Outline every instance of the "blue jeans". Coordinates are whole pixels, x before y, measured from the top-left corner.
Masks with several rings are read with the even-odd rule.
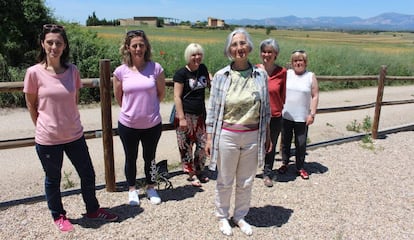
[[[60,214],[66,215],[66,212],[63,207],[60,188],[61,178],[61,172],[64,154],[65,153],[72,163],[76,170],[81,180],[81,188],[82,196],[86,206],[87,213],[93,213],[99,208],[99,204],[96,198],[95,185],[95,174],[86,142],[83,136],[79,139],[69,143],[54,145],[44,145],[36,144],[36,150],[45,173],[45,193],[48,206],[54,219],[58,218]]]
[[[129,187],[136,186],[136,176],[137,170],[136,165],[138,154],[138,146],[141,141],[144,161],[144,168],[146,179],[146,184],[152,184],[156,183],[156,163],[155,159],[157,146],[159,140],[161,136],[162,128],[162,123],[148,129],[138,129],[130,128],[118,122],[118,132],[124,149],[125,155],[125,173],[127,182]]]

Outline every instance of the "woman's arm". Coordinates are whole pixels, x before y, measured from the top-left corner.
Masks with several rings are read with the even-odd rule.
[[[26,105],[30,114],[32,121],[36,127],[36,125],[38,116],[38,107],[37,94],[32,94],[26,93],[25,95]]]
[[[313,74],[312,79],[311,95],[310,114],[307,119],[306,123],[307,125],[311,125],[314,121],[314,120],[317,110],[319,99],[319,91],[318,82],[316,78],[315,74]]]
[[[157,88],[157,94],[160,102],[162,102],[164,100],[165,94],[165,75],[163,70],[158,76],[156,80]]]
[[[179,120],[179,127],[186,127],[187,125],[187,123],[185,119],[185,114],[183,108],[182,100],[181,98],[183,91],[184,88],[184,84],[176,82],[174,82],[174,101],[176,109],[176,116]]]
[[[116,102],[117,100],[118,105],[122,107],[122,95],[123,97],[122,82],[115,76],[113,76],[113,89]]]

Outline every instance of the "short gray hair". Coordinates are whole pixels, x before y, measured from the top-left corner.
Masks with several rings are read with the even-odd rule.
[[[238,28],[233,31],[227,36],[226,42],[224,50],[224,55],[230,59],[231,61],[232,57],[230,51],[230,47],[232,40],[233,36],[237,34],[243,34],[246,38],[248,45],[250,49],[249,53],[252,52],[253,48],[253,43],[250,34],[243,28]]]
[[[271,38],[263,40],[260,44],[260,49],[262,52],[264,48],[268,46],[271,46],[274,50],[275,52],[279,53],[280,51],[279,45],[277,41],[275,39]]]

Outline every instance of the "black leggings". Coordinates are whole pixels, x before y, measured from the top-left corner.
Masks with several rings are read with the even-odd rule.
[[[270,136],[272,143],[272,147],[271,152],[266,153],[265,160],[264,171],[264,175],[270,177],[272,173],[272,171],[274,164],[276,152],[276,147],[278,138],[282,128],[282,118],[281,116],[279,117],[272,117],[270,123]]]
[[[284,164],[288,164],[290,156],[291,150],[291,146],[293,135],[294,134],[296,165],[297,170],[303,169],[305,159],[306,149],[306,144],[308,127],[305,122],[296,122],[285,119],[283,119],[282,124],[282,160]]]
[[[127,127],[118,122],[118,130],[120,138],[122,142],[125,154],[125,174],[127,183],[130,187],[136,185],[136,171],[137,173],[136,163],[138,155],[138,145],[141,140],[143,158],[145,163],[144,168],[146,180],[146,184],[154,184],[156,181],[156,163],[155,158],[157,145],[161,135],[162,129],[162,125],[161,123],[151,128],[147,129],[136,129]]]

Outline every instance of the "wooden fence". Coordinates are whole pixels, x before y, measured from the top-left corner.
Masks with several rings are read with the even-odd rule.
[[[102,124],[102,134],[99,134],[95,131],[84,131],[86,139],[101,137],[103,138],[103,143],[105,167],[105,173],[106,187],[107,191],[112,192],[116,190],[115,182],[115,178],[113,144],[113,135],[117,135],[117,129],[112,128],[112,119],[111,109],[112,99],[111,90],[112,88],[111,83],[110,60],[104,59],[100,61],[100,75],[99,79],[82,79],[83,87],[90,88],[94,88],[99,87],[100,89]],[[385,81],[414,81],[414,77],[398,76],[386,76],[387,67],[382,65],[378,75],[366,76],[317,76],[318,82],[329,81],[333,82],[342,81],[378,81],[378,88],[376,102],[360,105],[342,107],[326,108],[318,108],[317,113],[319,114],[346,111],[351,111],[371,108],[375,107],[375,111],[371,133],[373,139],[378,138],[378,129],[381,112],[381,106],[386,105],[390,105],[409,104],[414,103],[414,99],[386,102],[382,101],[385,83]],[[6,149],[30,146],[35,145],[34,138],[22,138],[18,139],[12,139],[0,141],[0,149]],[[0,92],[11,92],[22,91],[23,87],[23,82],[0,82]],[[163,131],[172,130],[175,128],[169,123],[163,123]],[[173,83],[171,79],[167,79],[166,86],[173,87]]]

